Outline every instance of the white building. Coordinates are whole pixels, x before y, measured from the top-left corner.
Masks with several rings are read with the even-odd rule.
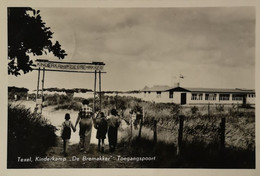
[[[142,90],[144,97],[143,95],[143,100],[147,101],[160,102],[166,103],[170,102],[174,102],[173,101],[170,97],[169,99],[169,92],[166,91],[172,87],[167,86],[163,86],[157,85],[155,86],[154,86],[150,88],[146,88]]]
[[[176,87],[170,88],[167,86],[153,86],[155,87],[143,89],[142,91],[145,97],[143,99],[147,101],[160,102],[169,103],[173,103],[185,105],[185,104],[194,105],[211,103],[212,104],[255,104],[255,92],[254,90],[244,89],[226,89],[204,88],[190,88]]]

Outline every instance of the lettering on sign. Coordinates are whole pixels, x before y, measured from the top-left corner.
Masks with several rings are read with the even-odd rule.
[[[56,69],[61,70],[81,71],[103,71],[104,67],[104,65],[93,64],[87,63],[86,64],[82,63],[63,63],[47,62],[43,62],[35,61],[37,62],[36,66],[42,68]]]

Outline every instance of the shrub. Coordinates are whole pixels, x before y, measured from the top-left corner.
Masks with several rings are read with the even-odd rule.
[[[191,109],[192,116],[193,115],[195,115],[199,110],[197,106],[193,106]]]
[[[224,105],[220,104],[218,104],[217,106],[216,104],[216,109],[218,113],[220,113],[224,112]]]
[[[70,102],[61,103],[63,104],[58,104],[55,108],[55,110],[64,109],[72,110],[79,111],[81,107],[81,103],[80,102],[72,101],[68,101]]]
[[[29,111],[31,110],[20,106],[16,106],[8,105],[8,162],[7,164],[8,168],[14,168],[33,167],[33,163],[29,163],[31,162],[26,163],[18,162],[18,157],[29,157],[40,156],[44,155],[48,148],[55,144],[56,136],[55,134],[56,128],[50,124],[50,122],[43,117],[39,115],[35,116]]]

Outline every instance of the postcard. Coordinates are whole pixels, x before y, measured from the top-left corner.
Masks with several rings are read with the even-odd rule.
[[[7,1],[1,4],[1,23],[7,28],[1,33],[2,40],[1,91],[1,168],[6,175],[20,174],[25,175],[86,174],[105,175],[158,175],[255,175],[259,172],[257,163],[258,153],[258,128],[257,111],[258,101],[257,94],[259,82],[257,78],[258,14],[259,7],[255,1],[157,1],[77,1],[71,2],[60,0],[50,2],[36,0],[32,2],[24,1]]]

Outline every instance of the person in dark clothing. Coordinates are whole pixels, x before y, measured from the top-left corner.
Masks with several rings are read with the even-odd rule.
[[[118,128],[120,124],[120,119],[118,115],[117,116],[117,111],[114,109],[111,110],[111,115],[107,117],[108,121],[108,134],[109,148],[110,152],[113,152],[115,149],[117,144],[118,132]]]
[[[67,149],[69,140],[71,136],[71,127],[75,133],[76,130],[72,123],[69,119],[70,119],[70,115],[71,114],[67,113],[65,115],[65,120],[62,124],[61,131],[61,136],[63,140],[63,150],[64,156],[67,156]]]
[[[96,128],[97,130],[96,137],[98,140],[98,149],[100,152],[100,142],[101,144],[101,151],[103,154],[104,150],[104,139],[106,139],[106,137],[108,126],[107,120],[103,112],[101,112],[96,120]]]

